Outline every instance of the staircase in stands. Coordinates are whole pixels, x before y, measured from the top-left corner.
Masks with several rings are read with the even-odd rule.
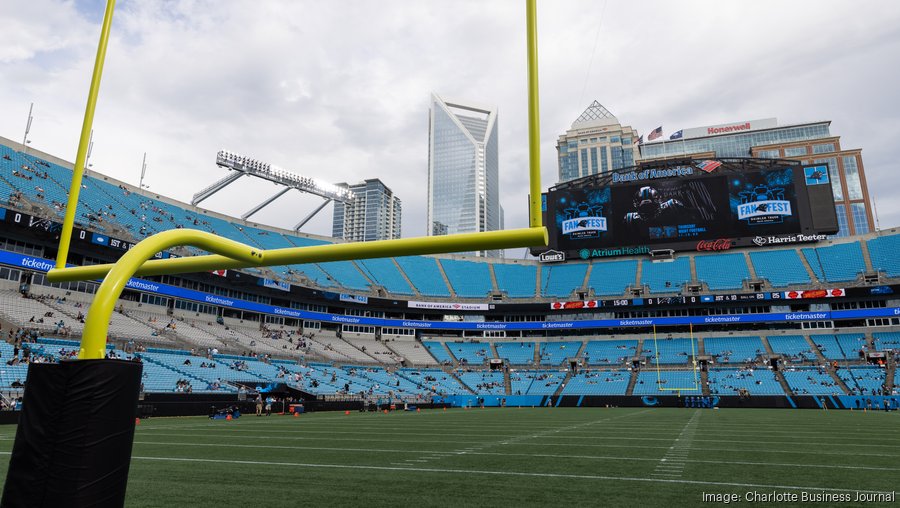
[[[890,360],[887,364],[886,368],[885,389],[887,394],[893,393],[893,389],[896,383],[896,361]]]
[[[567,384],[571,381],[573,373],[571,369],[566,369],[566,376],[563,381],[554,393],[552,397],[557,397],[561,396],[562,392]]]
[[[844,381],[830,365],[828,365],[825,370],[831,377],[835,381],[836,385],[842,389],[844,394],[852,393],[849,388]]]

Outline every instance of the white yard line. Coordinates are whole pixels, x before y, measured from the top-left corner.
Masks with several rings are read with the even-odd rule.
[[[625,461],[644,462],[656,462],[660,459],[622,456],[580,455],[538,454],[467,451],[448,451],[414,450],[375,448],[347,448],[268,445],[205,443],[166,442],[146,441],[135,441],[134,444],[158,446],[227,448],[274,449],[348,452],[375,453],[402,453],[430,455],[435,458],[451,457],[465,454],[483,456],[548,458]],[[696,463],[726,465],[741,465],[810,468],[887,471],[900,471],[900,468],[896,468],[876,466],[858,466],[830,464],[755,462],[740,461],[687,459],[685,463]]]
[[[309,468],[364,470],[410,471],[428,473],[507,476],[579,479],[610,481],[625,481],[731,487],[800,490],[838,492],[857,492],[877,494],[887,494],[891,492],[864,490],[846,489],[816,486],[803,486],[704,481],[694,480],[639,477],[626,477],[555,473],[455,469],[373,466],[337,464],[316,464],[292,462],[254,461],[188,458],[133,456],[133,460],[203,463],[234,464],[239,465],[264,465]],[[11,452],[0,452],[0,454],[8,454]]]
[[[675,441],[663,457],[659,461],[654,471],[653,475],[663,475],[675,477],[681,477],[685,466],[687,456],[696,433],[699,420],[702,410],[697,409],[685,424]]]
[[[410,444],[412,441],[401,439],[354,438],[335,438],[272,436],[239,436],[244,440],[289,441],[311,441],[369,442],[397,443]],[[517,442],[515,446],[546,447],[611,448],[624,449],[669,450],[669,446],[653,446],[605,444],[561,443]],[[826,455],[847,456],[847,452],[832,452],[815,450],[809,451],[776,449],[754,448],[754,454]],[[484,444],[479,442],[446,440],[414,440],[413,444]],[[711,448],[705,445],[701,449],[705,452],[736,452],[746,455],[747,449]],[[900,458],[900,454],[886,454],[853,452],[853,456]],[[191,434],[171,433],[156,433],[152,437],[161,436],[191,438],[203,437]],[[531,456],[541,456],[537,454],[527,454]],[[766,443],[756,443],[761,446]],[[0,440],[13,440],[11,438]]]

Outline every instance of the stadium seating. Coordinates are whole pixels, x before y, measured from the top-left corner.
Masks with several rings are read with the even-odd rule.
[[[449,297],[450,293],[438,268],[437,261],[433,258],[409,256],[395,258],[398,264],[418,291],[418,293],[424,296]]]
[[[435,365],[439,363],[429,352],[429,349],[417,341],[407,340],[398,340],[390,341],[388,347],[394,351],[399,355],[405,358],[415,365],[427,366],[428,365]]]
[[[594,291],[595,296],[616,296],[624,294],[627,288],[636,284],[637,260],[624,260],[622,261],[606,261],[602,262],[596,261],[592,263],[591,271],[588,283],[588,287]]]
[[[752,395],[784,395],[784,391],[773,372],[764,368],[750,369],[736,369],[714,368],[708,371],[708,381],[710,394],[725,395],[738,395],[741,389],[745,389]]]
[[[900,277],[900,256],[897,255],[900,250],[900,235],[892,235],[879,237],[867,241],[867,245],[872,266],[874,270],[883,272],[889,277]]]
[[[706,355],[713,356],[718,363],[746,363],[754,361],[758,356],[766,354],[764,345],[759,337],[709,337],[704,339],[704,351]]]
[[[568,297],[577,289],[583,286],[584,280],[588,265],[585,263],[574,263],[570,264],[542,265],[541,286],[541,296],[563,298]]]
[[[845,358],[844,354],[833,335],[810,335],[811,340],[826,359],[843,359]]]
[[[836,334],[835,337],[840,347],[844,354],[844,357],[850,359],[856,359],[860,358],[860,351],[867,351],[869,348],[866,337],[862,334]]]
[[[504,376],[502,372],[490,371],[474,371],[470,372],[466,371],[457,371],[457,377],[474,392],[478,394],[499,395],[505,395]]]
[[[394,365],[398,363],[402,360],[395,352],[386,347],[383,343],[372,338],[367,338],[363,336],[356,337],[350,336],[352,334],[344,333],[343,340],[351,345],[362,353],[371,357],[381,363]]]
[[[713,255],[694,256],[698,280],[706,282],[711,290],[742,289],[744,280],[749,280],[750,275],[744,255],[740,253],[720,254]]]
[[[861,334],[847,334],[829,335],[811,335],[810,338],[828,360],[839,360],[848,359],[852,360],[859,359],[860,355],[860,351],[868,348],[865,336]]]
[[[808,362],[816,360],[815,350],[810,345],[803,336],[795,335],[787,335],[785,336],[769,336],[767,339],[774,353],[778,353],[783,355],[792,362]]]
[[[680,257],[672,261],[658,262],[654,262],[647,260],[642,260],[642,267],[641,284],[648,285],[650,293],[679,293],[683,285],[691,280],[691,273],[689,259],[688,257]]]
[[[363,291],[369,290],[370,284],[352,261],[335,261],[333,262],[319,263],[320,269],[330,275],[332,279],[345,288]]]
[[[681,370],[645,370],[640,372],[633,391],[633,395],[674,395],[676,391],[684,395],[700,395],[702,391],[700,385],[700,372]]]
[[[851,395],[880,395],[885,384],[886,374],[885,369],[874,366],[853,366],[855,367],[837,369],[837,373],[850,390]]]
[[[439,364],[453,364],[453,359],[445,347],[443,342],[429,341],[422,341],[423,344],[437,361]]]
[[[575,357],[581,347],[582,343],[580,342],[566,341],[568,342],[545,342],[541,343],[540,356],[540,361],[542,365],[550,365],[554,366],[559,365],[564,362],[567,358]]]
[[[488,359],[493,357],[491,352],[489,343],[473,342],[447,342],[446,346],[461,364],[466,364],[476,366],[480,366]]]
[[[311,281],[315,285],[326,288],[335,287],[337,284],[335,280],[321,269],[318,265],[310,263],[308,264],[301,264],[287,265],[286,269],[288,274],[301,274]]]
[[[505,291],[510,298],[535,298],[536,279],[537,267],[532,265],[507,264],[494,262],[493,268],[498,288],[501,292]]]
[[[626,361],[636,355],[636,351],[638,344],[638,340],[609,340],[607,341],[589,341],[585,347],[583,356],[590,365],[621,365]]]
[[[875,350],[884,350],[891,349],[900,351],[900,332],[877,332],[873,334],[873,343]]]
[[[396,373],[392,373],[380,368],[361,368],[345,367],[344,369],[351,376],[357,375],[370,380],[376,384],[372,386],[374,392],[391,393],[397,396],[423,396],[431,392],[420,385]]]
[[[657,343],[659,351],[658,362],[661,364],[679,364],[690,363],[691,357],[699,354],[698,345],[696,340],[688,339],[656,339],[649,338],[644,340],[642,356],[648,357],[653,364],[657,363]]]
[[[398,371],[399,375],[421,386],[426,390],[445,395],[456,395],[469,393],[469,391],[454,377],[438,369],[421,369],[403,368]]]
[[[751,251],[750,255],[757,277],[768,280],[772,287],[784,287],[799,284],[807,284],[811,282],[808,272],[802,263],[796,250],[791,249],[783,250],[759,251]]]
[[[530,365],[534,363],[534,356],[535,344],[532,342],[496,342],[495,347],[498,357],[502,359],[507,359],[510,364],[515,365]]]
[[[367,259],[356,261],[360,268],[367,275],[369,279],[385,288],[385,290],[392,294],[405,295],[413,295],[414,291],[406,280],[393,260],[389,258],[377,258],[375,259]]]
[[[513,395],[526,395],[534,379],[533,375],[528,371],[512,371],[509,373],[510,385],[510,393]]]
[[[806,248],[802,250],[808,263],[821,282],[843,282],[855,280],[859,274],[865,272],[865,266],[859,241],[851,243],[837,244],[826,247]]]
[[[447,259],[440,259],[440,263],[449,282],[457,296],[465,298],[486,298],[493,290],[488,264],[483,262],[476,262]]]
[[[828,373],[823,372],[816,368],[807,367],[807,368],[800,367],[798,368],[790,368],[782,371],[785,378],[792,391],[797,395],[826,395],[843,394],[843,390],[840,387]]]
[[[602,371],[582,372],[572,376],[561,392],[562,395],[625,395],[631,376],[631,372],[626,370],[616,370],[612,371]]]
[[[563,382],[566,376],[564,372],[550,371],[529,371],[522,374],[527,378],[531,378],[531,383],[527,391],[527,395],[551,395],[555,394],[559,387]]]

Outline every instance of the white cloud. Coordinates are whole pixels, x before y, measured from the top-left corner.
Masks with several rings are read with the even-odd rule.
[[[265,2],[161,1],[121,1],[117,10],[95,125],[94,169],[136,184],[143,152],[148,152],[152,190],[183,200],[224,174],[212,162],[217,149],[229,148],[314,177],[336,182],[379,177],[403,199],[404,237],[424,234],[428,96],[430,91],[500,107],[501,189],[507,228],[526,225],[527,118],[525,80],[524,11],[522,2],[304,1]],[[871,189],[877,188],[882,226],[900,225],[900,209],[889,196],[900,190],[892,177],[895,161],[889,131],[896,130],[900,113],[895,93],[900,42],[900,13],[877,2],[817,2],[815,7],[781,2],[601,2],[571,0],[539,3],[539,23],[543,176],[545,186],[556,182],[555,140],[592,99],[598,99],[623,121],[645,132],[663,123],[667,133],[689,126],[774,116],[785,122],[830,119],[845,148],[862,148]],[[99,13],[79,13],[72,2],[41,0],[16,6],[5,20],[0,42],[0,136],[20,138],[29,102],[35,101],[34,147],[73,160],[99,29]],[[248,181],[209,200],[204,206],[238,216],[275,191],[270,184]],[[319,203],[291,192],[254,219],[290,227]],[[329,235],[330,213],[323,213],[307,230]]]

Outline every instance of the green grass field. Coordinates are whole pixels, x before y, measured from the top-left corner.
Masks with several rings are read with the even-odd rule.
[[[127,499],[128,506],[346,506],[674,506],[700,504],[703,493],[738,493],[743,501],[745,493],[842,494],[855,498],[857,491],[889,492],[900,488],[900,414],[799,410],[604,409],[510,408],[361,414],[323,413],[300,416],[243,417],[235,421],[211,421],[205,418],[164,418],[145,420],[137,427]],[[8,457],[15,429],[11,426],[0,428],[0,450]],[[819,503],[846,507],[857,503]]]

